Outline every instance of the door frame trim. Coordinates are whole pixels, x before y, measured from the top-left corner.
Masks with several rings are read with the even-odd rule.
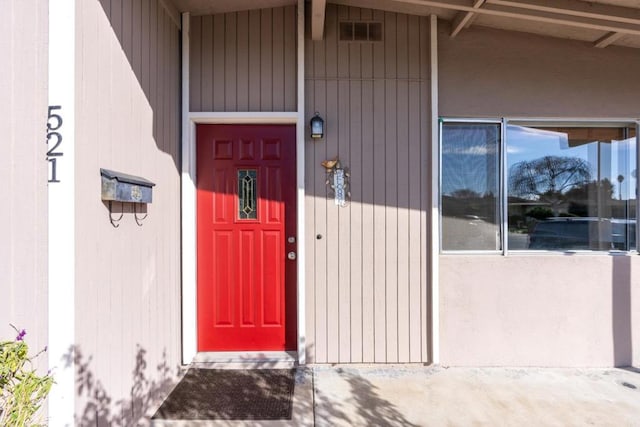
[[[304,179],[300,180],[300,170],[304,165],[304,152],[298,153],[304,149],[304,138],[300,141],[299,134],[300,125],[297,112],[251,112],[247,113],[223,112],[219,113],[207,112],[189,112],[187,116],[187,138],[183,138],[182,185],[182,348],[182,364],[191,364],[197,354],[197,237],[196,172],[196,127],[200,124],[258,124],[262,125],[277,124],[296,126],[296,166],[297,182],[296,201],[297,209],[296,228],[298,236],[304,236],[304,218],[300,216],[300,206],[304,204]],[[298,363],[304,363],[304,359],[300,357],[301,349],[304,355],[305,332],[303,323],[301,329],[300,320],[305,317],[304,302],[304,292],[300,291],[304,284],[301,279],[304,274],[304,258],[301,253],[304,252],[304,245],[298,237],[297,291],[297,305]]]
[[[196,224],[196,164],[195,141],[197,124],[296,124],[296,173],[297,189],[296,193],[297,231],[297,335],[297,363],[306,364],[306,284],[305,277],[306,255],[305,222],[305,102],[305,7],[304,0],[297,0],[297,102],[296,111],[290,112],[190,112],[189,94],[190,90],[189,78],[190,74],[190,12],[182,13],[181,22],[181,72],[181,107],[182,112],[181,149],[181,228],[181,264],[182,276],[181,298],[182,320],[182,364],[189,364],[197,354],[197,308],[196,289],[197,285],[196,266],[197,231]]]

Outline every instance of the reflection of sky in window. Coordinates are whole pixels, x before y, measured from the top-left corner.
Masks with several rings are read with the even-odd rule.
[[[500,136],[500,124],[456,124],[443,125],[442,160],[442,191],[444,195],[449,195],[458,190],[470,190],[481,195],[489,194],[498,195],[498,148]]]
[[[592,142],[570,147],[567,134],[549,130],[510,125],[507,128],[507,170],[520,161],[529,161],[547,156],[574,157],[582,159],[590,164],[593,180],[608,178],[614,186],[614,198],[635,199],[636,180],[636,150],[635,137],[620,141]],[[447,123],[443,126],[442,145],[442,193],[447,196],[458,190],[470,190],[481,195],[489,193],[496,195],[498,191],[498,152],[500,133],[498,124]],[[623,177],[622,186],[618,181],[618,175]],[[600,160],[600,170],[598,171],[598,156]]]
[[[637,179],[636,150],[635,137],[620,141],[612,141],[612,147],[618,147],[611,150],[611,169],[608,175],[616,189],[614,197],[621,197],[623,199],[635,199],[636,195]],[[623,179],[621,189],[621,194],[620,191],[618,180],[619,174]]]
[[[635,137],[626,140],[601,143],[593,142],[571,147],[568,140],[567,134],[548,130],[509,125],[507,129],[507,170],[519,162],[533,160],[547,156],[572,157],[579,158],[589,163],[591,167],[592,180],[598,179],[598,172],[600,179],[608,178],[614,186],[614,198],[635,199],[636,178],[634,177],[636,169],[636,158]],[[618,181],[618,175],[623,176],[622,189]],[[600,158],[600,171],[598,171],[598,157]],[[600,151],[598,156],[598,144]]]

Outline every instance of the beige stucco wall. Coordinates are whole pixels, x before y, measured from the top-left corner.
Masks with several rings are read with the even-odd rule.
[[[467,256],[449,255],[440,257],[442,365],[534,366],[625,366],[633,363],[633,349],[640,346],[638,334],[632,326],[640,321],[637,310],[640,293],[639,267],[640,263],[636,256],[584,255],[563,256],[565,255]],[[633,333],[636,339],[632,346]]]
[[[445,365],[582,366],[604,366],[638,364],[640,360],[640,277],[640,259],[636,256],[612,256],[604,253],[593,255],[582,254],[566,255],[444,255],[440,256],[440,312],[441,362]],[[439,53],[440,69],[440,112],[441,116],[470,117],[640,117],[640,83],[640,57],[636,50],[612,47],[601,49],[593,48],[590,44],[480,28],[467,29],[454,39],[449,39],[446,23],[440,31]]]
[[[3,207],[0,212],[0,340],[12,339],[16,336],[9,323],[27,330],[27,341],[34,351],[47,345],[47,164],[45,159],[47,147],[45,137],[47,106],[47,72],[48,2],[44,0],[9,0],[0,2],[0,126],[2,130],[2,147],[3,153],[0,157],[0,197]],[[37,361],[45,368],[46,364],[46,353]]]
[[[77,2],[76,56],[76,213],[76,364],[77,376],[76,416],[78,425],[132,425],[164,393],[180,362],[180,165],[179,161],[180,101],[179,29],[159,0],[135,1],[84,0]],[[110,224],[108,204],[101,202],[100,167],[144,177],[155,183],[152,203],[147,205],[147,217],[137,225],[130,205],[124,207],[124,214],[117,229]],[[113,203],[114,217],[118,218],[123,209],[121,203]]]
[[[611,46],[604,49],[594,48],[592,44],[526,34],[475,27],[463,31],[453,39],[449,37],[449,24],[439,20],[439,115],[445,117],[501,117],[505,116],[550,117],[640,117],[640,86],[637,79],[640,72],[640,57],[635,49]]]

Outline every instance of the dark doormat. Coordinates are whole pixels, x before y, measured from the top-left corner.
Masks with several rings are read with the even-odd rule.
[[[212,420],[216,419],[235,420],[274,420],[291,419],[292,411],[292,401],[295,379],[295,369],[235,370],[203,369],[189,369],[185,376],[167,398],[152,419],[193,420]]]

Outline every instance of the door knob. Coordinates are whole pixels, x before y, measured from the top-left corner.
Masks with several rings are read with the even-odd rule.
[[[292,251],[288,253],[287,256],[289,260],[295,260],[296,258],[296,252]]]

